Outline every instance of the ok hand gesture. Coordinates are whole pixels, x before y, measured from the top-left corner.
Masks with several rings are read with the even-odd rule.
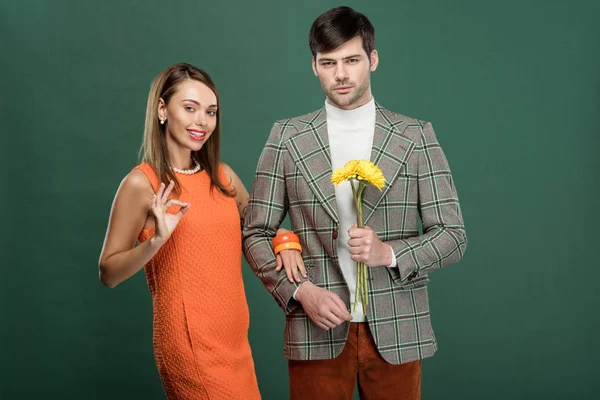
[[[155,240],[158,240],[161,244],[167,241],[175,229],[179,222],[190,206],[190,204],[174,199],[168,199],[169,195],[174,187],[174,181],[171,181],[169,185],[165,188],[165,184],[162,182],[156,194],[154,194],[151,205],[155,220]],[[171,205],[176,205],[181,207],[177,213],[172,214],[167,212],[167,210]]]

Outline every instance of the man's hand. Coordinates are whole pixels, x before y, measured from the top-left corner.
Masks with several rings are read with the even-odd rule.
[[[381,241],[373,230],[366,226],[362,228],[357,228],[355,224],[348,230],[350,238],[348,242],[352,260],[357,262],[361,262],[370,267],[380,266],[382,265],[387,266],[392,263],[392,254],[391,247],[387,244]]]
[[[316,325],[325,330],[332,329],[346,321],[350,321],[352,318],[351,314],[347,311],[345,303],[340,298],[337,294],[319,287],[308,281],[301,285],[296,294],[296,300],[300,302],[304,310],[308,316]]]

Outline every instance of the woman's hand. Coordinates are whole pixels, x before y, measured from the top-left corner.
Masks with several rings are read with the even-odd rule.
[[[307,278],[306,269],[301,256],[301,252],[298,250],[292,249],[280,251],[276,256],[277,263],[276,270],[278,273],[283,267],[290,282],[296,281],[297,282],[301,282],[299,271],[302,275],[302,277]],[[281,228],[277,230],[276,234],[290,233],[291,231]]]
[[[179,222],[190,206],[190,204],[174,199],[167,199],[174,187],[174,181],[171,181],[169,185],[165,188],[165,184],[162,182],[156,194],[154,194],[152,201],[151,206],[155,219],[155,234],[153,239],[163,245],[169,238],[175,229]],[[181,207],[177,213],[173,214],[167,212],[167,209],[173,205],[179,206]]]

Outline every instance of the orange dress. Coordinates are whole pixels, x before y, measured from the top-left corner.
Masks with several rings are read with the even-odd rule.
[[[249,314],[242,278],[242,259],[240,219],[235,199],[224,196],[216,188],[210,192],[210,176],[204,171],[192,175],[176,174],[183,190],[179,200],[191,203],[191,207],[183,217],[169,239],[145,267],[146,276],[153,302],[153,339],[156,364],[168,399],[260,399],[253,361],[248,340]],[[156,192],[160,183],[151,165],[144,163],[135,168],[147,176]],[[153,229],[143,229],[138,239],[141,244],[155,233]]]

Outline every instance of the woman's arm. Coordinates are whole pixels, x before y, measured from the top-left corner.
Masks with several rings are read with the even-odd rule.
[[[221,164],[224,170],[230,181],[230,186],[234,189],[235,193],[235,198],[239,213],[240,216],[241,226],[243,226],[247,207],[248,204],[249,194],[243,183],[236,174],[231,167],[224,163]]]
[[[297,273],[301,273],[304,278],[307,278],[306,268],[304,266],[301,254],[298,250],[285,250],[276,255],[276,271],[280,271],[283,267],[290,282],[296,281],[299,282],[301,281],[300,277]],[[236,201],[240,215],[241,225],[243,227],[249,196],[248,192],[239,178],[231,168],[227,164],[222,163],[224,169],[229,178],[236,193]],[[277,235],[291,231],[284,228],[279,228],[276,233]]]
[[[142,171],[133,171],[122,180],[113,202],[106,234],[99,260],[99,271],[100,279],[104,285],[111,288],[128,279],[141,269],[158,251],[168,238],[185,212],[189,209],[189,204],[168,198],[173,186],[172,182],[166,189],[163,183],[155,195],[150,183]],[[136,246],[137,238],[150,216],[150,222],[153,216],[156,231],[153,237]],[[166,214],[166,209],[173,204],[182,206],[177,214]]]

